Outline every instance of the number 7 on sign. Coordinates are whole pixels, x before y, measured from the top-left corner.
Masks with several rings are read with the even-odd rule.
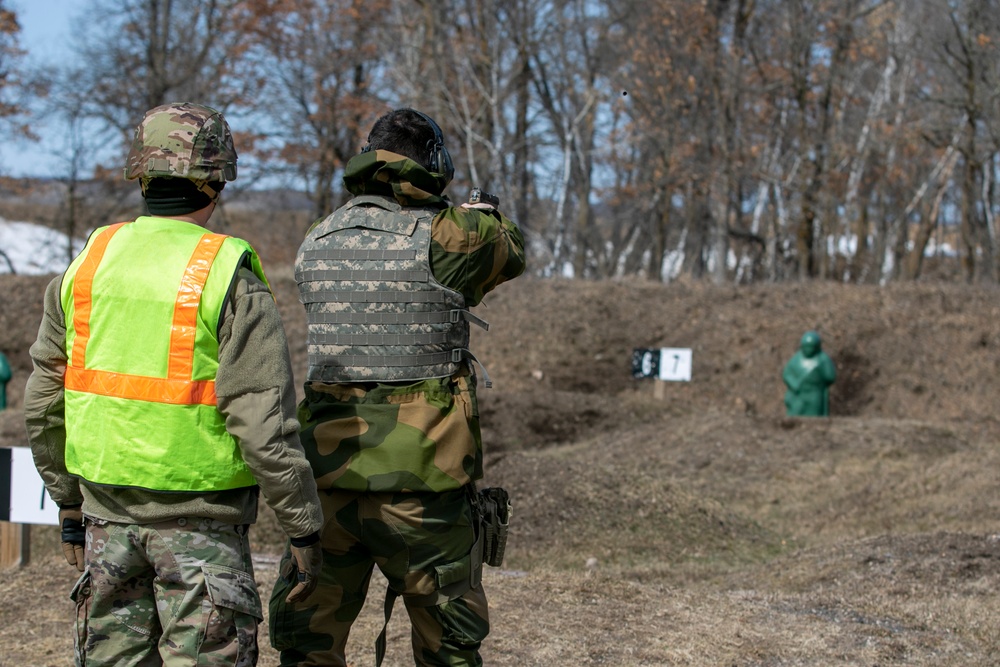
[[[692,353],[691,349],[685,348],[661,348],[658,379],[666,381],[691,381]]]

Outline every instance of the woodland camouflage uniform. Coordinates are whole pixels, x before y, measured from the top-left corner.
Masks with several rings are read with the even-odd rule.
[[[325,521],[323,531],[324,569],[318,590],[304,603],[288,604],[283,600],[291,580],[278,580],[270,605],[271,641],[281,652],[281,665],[346,665],[344,651],[350,627],[363,606],[374,565],[378,565],[393,592],[402,596],[411,619],[414,661],[419,665],[481,665],[478,648],[489,631],[487,603],[480,577],[482,564],[473,546],[476,535],[470,498],[483,472],[483,454],[471,352],[450,353],[452,346],[468,344],[468,324],[478,319],[461,312],[479,303],[487,292],[524,271],[523,238],[517,226],[494,209],[481,210],[452,206],[440,193],[448,182],[413,160],[383,149],[355,155],[346,165],[344,182],[355,199],[312,227],[296,258],[296,275],[309,316],[310,369],[299,411],[302,442],[319,486]],[[434,309],[421,307],[440,296],[455,314],[447,323],[433,324]],[[401,275],[413,277],[412,296],[390,297]],[[421,355],[440,358],[441,364],[414,371],[405,362]],[[392,337],[409,327],[377,323],[413,322],[425,335]],[[368,365],[355,354],[366,345],[376,350]],[[421,348],[412,354],[405,349],[405,340]],[[403,307],[381,301],[397,299],[410,302]]]

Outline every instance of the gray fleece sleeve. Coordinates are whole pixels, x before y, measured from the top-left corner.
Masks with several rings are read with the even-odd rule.
[[[243,457],[259,484],[265,501],[274,511],[281,526],[290,538],[306,537],[321,528],[322,517],[315,481],[299,441],[293,380],[285,333],[277,307],[267,286],[250,271],[241,269],[225,309],[219,334],[219,366],[216,378],[217,407],[225,416],[228,431],[238,440]]]
[[[52,279],[45,290],[43,315],[36,340],[28,350],[33,363],[33,371],[26,384],[24,398],[24,411],[27,436],[35,464],[52,499],[61,506],[81,504],[83,500],[77,478],[68,474],[65,463],[65,448],[64,377],[67,361],[65,346],[66,334],[65,318],[60,301],[61,276]]]

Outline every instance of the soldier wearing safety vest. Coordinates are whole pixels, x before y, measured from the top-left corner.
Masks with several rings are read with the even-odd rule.
[[[288,602],[286,593],[294,582],[279,579],[270,600],[270,639],[281,652],[281,665],[346,665],[345,646],[350,628],[362,608],[375,564],[388,580],[386,623],[395,596],[401,595],[411,620],[413,657],[417,665],[481,665],[479,646],[489,631],[486,596],[480,579],[483,561],[474,483],[483,476],[483,456],[472,354],[469,350],[470,324],[486,325],[468,310],[496,286],[521,274],[525,267],[523,238],[517,226],[486,201],[454,207],[442,194],[454,171],[438,124],[420,112],[401,108],[376,120],[363,151],[347,162],[343,181],[354,199],[313,226],[298,251],[295,274],[307,315],[309,365],[304,400],[299,407],[302,443],[319,484],[326,522],[322,534],[324,565],[319,587],[307,602]],[[376,652],[378,665],[385,653],[384,631]]]
[[[25,391],[26,426],[35,461],[51,497],[59,504],[64,556],[82,573],[71,595],[78,607],[76,646],[78,665],[152,664],[255,665],[257,658],[257,626],[263,615],[251,563],[248,529],[255,520],[261,491],[291,540],[296,586],[288,594],[293,601],[307,598],[316,585],[321,554],[317,537],[322,521],[316,486],[298,439],[293,383],[284,330],[257,255],[247,242],[205,229],[225,183],[236,179],[236,153],[227,122],[216,110],[184,102],[152,108],[139,125],[125,167],[126,179],[138,179],[150,215],[97,229],[64,274],[48,284],[38,338],[29,350],[35,366]]]

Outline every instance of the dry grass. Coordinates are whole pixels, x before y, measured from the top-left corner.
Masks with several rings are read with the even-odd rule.
[[[918,667],[1000,665],[1000,496],[1000,424],[993,415],[1000,388],[1000,294],[996,289],[926,284],[867,287],[809,284],[745,288],[617,282],[593,283],[523,279],[502,287],[478,310],[494,327],[473,342],[497,387],[480,393],[489,484],[505,485],[514,497],[515,513],[505,570],[486,570],[493,629],[482,655],[496,667],[548,665],[806,666],[867,665]],[[70,664],[72,610],[66,596],[74,577],[59,555],[53,529],[35,529],[35,562],[25,570],[0,572],[0,667]],[[798,420],[783,417],[780,369],[804,330],[818,327],[838,369],[830,419]],[[295,369],[302,374],[304,326],[288,262],[306,218],[243,219],[234,211],[228,224],[261,247],[288,329]],[[6,307],[0,310],[0,346],[13,364],[12,410],[0,419],[0,436],[15,439],[20,396],[46,278],[1,278]],[[636,382],[628,373],[632,347],[691,347],[694,351],[694,381],[666,387],[662,401],[654,397],[651,381]],[[266,507],[252,534],[260,589],[268,595],[282,538]],[[372,644],[381,626],[381,584],[378,578],[350,643],[355,667],[374,665]],[[408,623],[400,605],[390,627],[389,665],[408,665]],[[262,666],[277,664],[262,632]]]

